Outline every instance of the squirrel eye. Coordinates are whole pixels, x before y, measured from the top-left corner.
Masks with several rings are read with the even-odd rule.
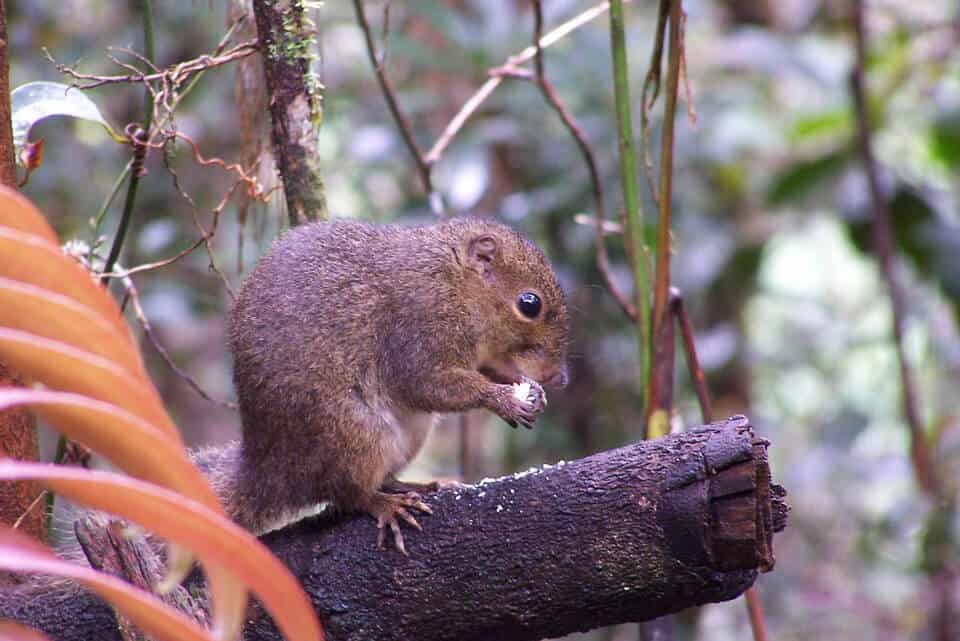
[[[537,317],[540,312],[542,305],[540,297],[535,293],[527,291],[520,294],[517,299],[517,306],[521,313],[525,316],[532,319]]]

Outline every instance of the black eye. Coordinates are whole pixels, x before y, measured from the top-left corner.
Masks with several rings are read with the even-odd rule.
[[[517,306],[521,313],[525,316],[532,319],[537,317],[540,312],[542,305],[539,296],[532,292],[527,291],[520,294],[517,299]]]

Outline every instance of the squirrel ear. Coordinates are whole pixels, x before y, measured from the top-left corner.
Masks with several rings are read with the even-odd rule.
[[[498,251],[498,246],[496,241],[492,236],[484,235],[471,239],[468,246],[467,256],[469,265],[479,273],[484,276],[490,271],[492,263]]]

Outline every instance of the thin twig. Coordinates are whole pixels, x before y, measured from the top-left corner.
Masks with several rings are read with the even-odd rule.
[[[165,267],[177,262],[198,248],[205,242],[205,238],[201,237],[185,248],[174,255],[161,260],[149,263],[145,263],[128,269],[118,268],[111,272],[106,272],[100,273],[101,277],[119,278],[125,278],[137,274]]]
[[[236,189],[245,181],[239,180],[230,187],[212,211],[212,222],[209,230],[204,227],[199,220],[198,209],[194,200],[183,188],[180,183],[179,176],[170,163],[168,154],[164,153],[164,165],[166,170],[171,176],[174,187],[181,196],[190,206],[191,215],[194,223],[200,233],[200,239],[206,250],[209,262],[208,266],[220,279],[231,300],[235,300],[235,293],[228,280],[216,263],[216,259],[211,242],[216,233],[220,216]]]
[[[133,156],[130,162],[131,170],[129,176],[128,189],[120,221],[107,259],[104,268],[104,273],[110,273],[119,257],[132,216],[139,180],[142,174],[147,148],[146,142],[148,135],[147,130],[135,127],[128,136],[133,149]],[[109,281],[109,276],[101,276],[101,283],[106,286]]]
[[[413,134],[411,123],[399,106],[391,82],[378,58],[376,47],[370,27],[364,11],[362,0],[354,0],[353,2],[358,23],[364,34],[368,56],[372,65],[379,85],[387,103],[388,108],[415,163],[423,186],[432,207],[442,206],[442,200],[433,196],[435,192],[432,180],[431,167]],[[438,215],[443,214],[442,210],[433,212]]]
[[[867,96],[865,75],[867,67],[867,32],[863,0],[854,0],[852,18],[855,42],[855,60],[850,75],[850,84],[857,130],[857,143],[867,181],[872,208],[872,237],[873,245],[890,300],[894,344],[898,359],[903,410],[910,441],[910,457],[914,476],[920,489],[933,503],[933,512],[928,518],[930,523],[939,519],[945,523],[946,530],[933,537],[928,537],[924,544],[924,554],[929,560],[940,556],[936,547],[950,548],[956,542],[951,524],[956,503],[956,490],[944,486],[938,474],[922,418],[911,365],[902,342],[907,308],[904,288],[896,272],[891,214],[880,184],[879,171],[872,144],[869,100]],[[931,637],[943,641],[955,638],[956,613],[954,603],[956,568],[949,563],[933,562],[928,565],[928,578],[936,596],[928,626],[932,631]]]
[[[131,278],[124,276],[122,281],[133,307],[135,315],[149,340],[158,353],[172,371],[183,380],[199,395],[206,400],[217,404],[229,409],[237,410],[236,404],[211,397],[191,376],[177,365],[157,338],[149,321],[140,303],[138,292]]]
[[[850,82],[857,125],[859,150],[867,179],[873,214],[872,238],[883,278],[886,283],[891,304],[893,332],[900,373],[903,409],[910,436],[910,448],[914,474],[920,487],[931,497],[939,496],[939,485],[934,473],[932,459],[918,405],[911,367],[903,345],[904,321],[906,310],[904,291],[895,271],[892,234],[889,209],[880,185],[879,172],[873,151],[864,77],[867,61],[866,30],[862,0],[855,0],[853,4],[853,22],[855,39],[856,59],[850,75]]]
[[[534,58],[539,50],[551,46],[573,31],[604,13],[609,7],[609,2],[603,2],[588,9],[549,32],[537,41],[539,46],[533,45],[508,58],[504,64],[494,69],[500,72],[498,76],[492,69],[489,73],[494,73],[484,83],[465,103],[445,128],[424,158],[431,165],[436,163],[469,118],[502,82],[505,69],[515,69]]]
[[[680,75],[684,90],[684,96],[687,109],[688,119],[691,125],[695,127],[697,118],[687,67],[686,47],[682,46],[680,53]],[[686,44],[686,32],[687,16],[685,12],[681,14],[680,29],[680,42]]]
[[[200,151],[198,144],[185,134],[173,131],[172,138],[182,140],[190,146],[194,161],[201,166],[216,166],[238,177],[237,181],[213,211],[215,222],[225,205],[229,197],[241,183],[246,186],[247,199],[266,202],[279,185],[268,190],[256,179],[254,167],[246,168],[237,163],[228,163],[219,157],[205,158]],[[197,223],[201,231],[201,237],[193,243],[176,254],[168,258],[130,268],[102,272],[101,277],[106,278],[127,276],[164,267],[176,262],[192,252],[202,245],[207,244],[212,261],[212,249],[208,246],[213,234],[205,230]],[[166,171],[173,175],[179,194],[195,209],[195,204],[192,199],[180,186],[175,172],[169,164],[166,153],[164,157]],[[161,148],[162,143],[153,143],[150,147]],[[210,267],[219,274],[219,270],[214,264]],[[228,284],[228,292],[233,294]],[[212,229],[217,228],[215,223]]]
[[[752,633],[755,641],[767,641],[767,637],[763,612],[758,593],[755,584],[746,590],[745,596]]]
[[[216,166],[221,168],[226,172],[235,174],[238,178],[247,188],[247,194],[249,198],[266,202],[270,194],[276,187],[267,190],[257,179],[255,166],[246,169],[238,163],[229,163],[218,157],[205,158],[202,154],[197,143],[189,136],[180,132],[175,132],[172,137],[185,142],[190,146],[194,160],[198,164],[204,166]]]
[[[593,150],[584,133],[559,98],[553,86],[546,77],[541,45],[543,21],[541,0],[534,0],[534,52],[535,82],[547,103],[551,106],[575,141],[587,166],[596,209],[594,219],[596,254],[597,266],[608,290],[628,317],[635,321],[637,317],[637,311],[626,295],[619,290],[611,274],[603,230],[606,210],[601,179]]]
[[[493,92],[503,80],[503,75],[492,75],[464,104],[447,126],[432,148],[426,153],[425,160],[431,165],[437,162],[450,143],[469,118]]]
[[[128,137],[133,149],[127,194],[119,223],[103,272],[110,272],[120,255],[133,214],[139,182],[143,172],[143,166],[147,151],[146,143],[149,139],[156,101],[156,95],[150,83],[146,83],[144,123],[142,127],[128,125]],[[144,40],[145,56],[137,56],[149,66],[155,68],[153,62],[156,58],[153,21],[152,0],[141,0],[144,24]],[[109,282],[109,277],[101,277],[101,283],[106,287]]]
[[[666,345],[661,344],[661,330],[667,320],[666,311],[670,279],[670,245],[674,128],[675,114],[679,88],[680,56],[683,45],[681,38],[681,16],[683,12],[681,0],[672,0],[669,13],[669,35],[668,69],[664,116],[661,141],[658,220],[651,335],[653,358],[652,370],[650,378],[651,391],[649,397],[649,405],[645,409],[648,420],[658,409],[667,409],[661,402],[661,395],[666,391],[665,386],[670,384],[665,379],[667,364]]]
[[[72,86],[84,90],[112,84],[132,84],[156,82],[167,79],[173,85],[182,84],[196,74],[250,56],[258,51],[257,42],[253,40],[239,44],[222,54],[204,54],[193,59],[176,64],[158,72],[146,74],[111,57],[118,65],[132,69],[132,73],[124,75],[103,75],[82,73],[57,62],[44,48],[44,54],[59,72],[70,77],[75,81]]]
[[[691,322],[687,313],[682,296],[678,290],[671,288],[670,293],[670,305],[679,325],[687,362],[688,370],[699,402],[703,424],[713,422],[713,414],[712,403],[706,381],[706,377],[701,367],[696,350],[695,341]]]
[[[652,199],[659,209],[659,199],[657,191],[653,165],[649,150],[649,111],[654,105],[659,94],[660,88],[662,68],[662,62],[670,3],[671,0],[660,0],[658,6],[658,13],[654,44],[651,54],[650,64],[641,90],[641,144],[644,163],[644,171]]]
[[[387,0],[384,4],[382,15],[382,24],[381,33],[382,51],[379,57],[378,65],[382,68],[386,63],[389,53],[390,20],[391,16],[392,0]]]
[[[35,507],[41,503],[48,493],[47,489],[42,489],[30,504],[15,521],[12,525],[12,529],[17,530],[22,523]]]
[[[147,88],[154,100],[158,98],[157,92],[151,91],[150,80],[159,79],[166,73],[171,77],[173,86],[178,86],[189,78],[189,82],[184,89],[170,98],[162,115],[158,120],[145,145],[149,147],[156,147],[166,143],[166,138],[176,134],[165,131],[165,126],[173,119],[173,113],[180,101],[191,92],[208,69],[239,58],[242,50],[246,56],[256,51],[257,45],[256,40],[243,43],[224,53],[226,48],[239,27],[248,16],[244,13],[234,20],[212,53],[171,67],[161,74],[146,75],[139,72],[134,76],[98,76],[90,74],[83,74],[56,62],[45,48],[44,53],[49,61],[62,73],[76,79],[96,79],[100,81],[137,82],[144,80]],[[121,186],[133,167],[134,162],[132,158],[125,166],[94,219],[93,237],[90,244],[91,250],[87,257],[88,263],[92,263],[92,252],[99,240],[101,227],[106,214]],[[81,85],[74,83],[78,88],[87,89],[97,84]],[[164,138],[164,142],[158,143],[153,142],[159,137]],[[151,110],[156,112],[156,103]],[[190,79],[190,73],[196,72]]]

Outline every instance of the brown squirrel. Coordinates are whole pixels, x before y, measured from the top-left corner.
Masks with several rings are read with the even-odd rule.
[[[377,518],[381,548],[389,525],[398,549],[406,554],[398,519],[420,529],[410,510],[431,513],[415,489],[435,489],[437,484],[417,485],[398,482],[395,475],[418,453],[438,414],[486,407],[512,425],[531,427],[547,402],[540,383],[561,387],[566,384],[567,308],[558,280],[541,251],[509,227],[484,219],[464,217],[419,227],[378,226],[356,222],[316,223],[295,228],[279,238],[246,279],[230,317],[229,332],[243,431],[240,444],[197,452],[194,460],[207,472],[233,520],[257,534],[294,520],[305,509],[325,501],[340,511],[364,511]]]

